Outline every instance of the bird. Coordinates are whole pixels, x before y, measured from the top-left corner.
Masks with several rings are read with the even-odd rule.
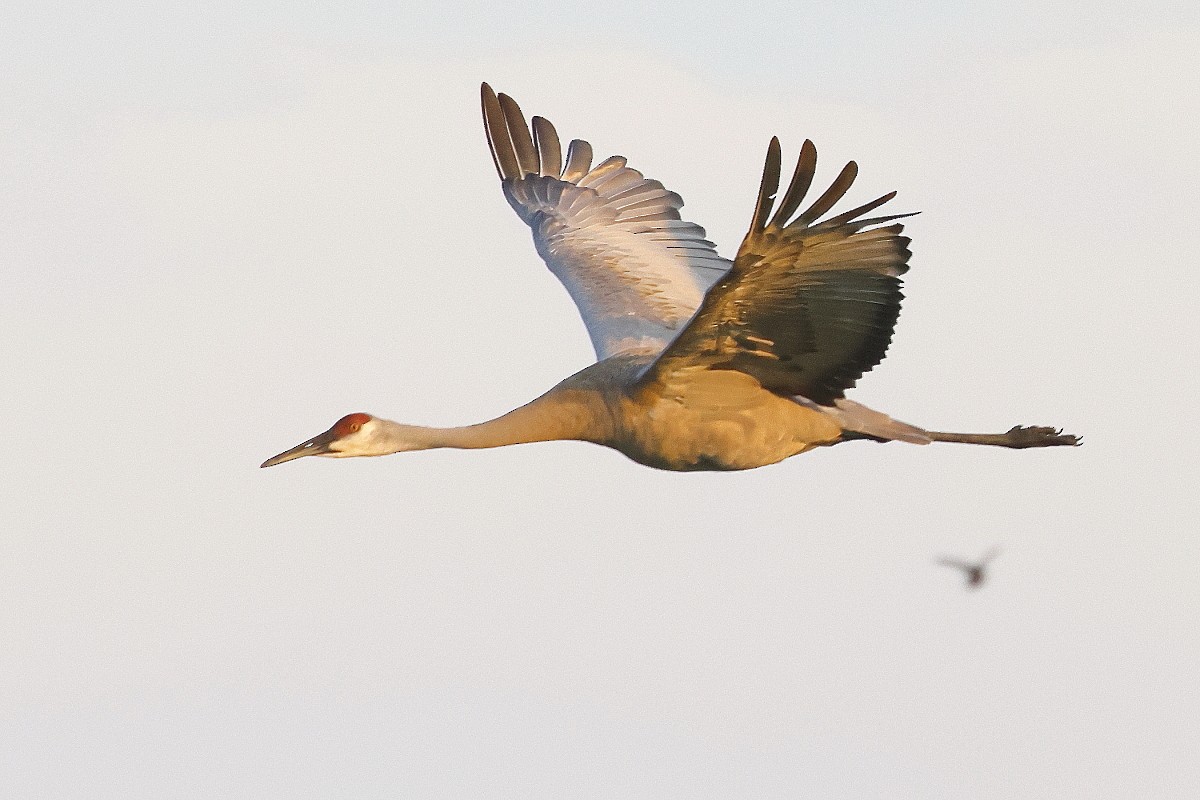
[[[606,446],[645,466],[672,471],[746,470],[772,464],[813,449],[851,441],[954,442],[1019,449],[1080,444],[1079,438],[1052,427],[1018,425],[1001,434],[940,433],[905,423],[846,398],[845,393],[882,360],[891,341],[902,298],[900,276],[908,270],[910,239],[902,235],[905,212],[868,216],[895,196],[894,191],[855,208],[828,215],[856,180],[858,165],[851,160],[824,191],[804,206],[815,175],[817,151],[810,139],[803,143],[794,172],[780,199],[781,146],[778,137],[771,138],[749,229],[732,261],[720,256],[702,227],[681,217],[682,198],[615,155],[594,165],[591,144],[575,138],[564,152],[554,125],[537,115],[528,124],[517,102],[484,83],[480,88],[484,130],[505,199],[531,230],[536,251],[576,303],[598,359],[523,406],[488,421],[460,427],[440,428],[403,424],[361,412],[344,416],[326,431],[265,461],[262,468],[309,456],[362,457],[439,448],[475,449],[554,440],[577,440]]]
[[[941,557],[936,560],[938,564],[963,570],[967,589],[978,589],[986,579],[986,568],[989,562],[995,558],[1001,551],[997,548],[992,548],[977,561],[972,562],[953,557]]]

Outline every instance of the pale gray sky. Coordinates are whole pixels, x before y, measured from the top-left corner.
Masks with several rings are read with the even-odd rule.
[[[787,4],[544,7],[486,4],[226,4],[213,10],[125,3],[0,10],[0,405],[8,422],[0,535],[0,795],[17,798],[796,798],[1192,798],[1199,783],[1200,658],[1196,473],[1196,259],[1189,231],[1200,210],[1200,13],[1161,2],[1128,11],[1045,1],[966,11],[954,3]],[[734,253],[749,219],[767,139],[778,133],[789,157],[811,136],[827,177],[851,157],[862,167],[852,202],[898,188],[896,210],[918,210],[905,306],[890,355],[853,396],[914,424],[970,431],[1054,423],[1087,437],[1083,449],[1017,452],[952,446],[846,445],[747,473],[677,475],[651,471],[599,447],[569,443],[340,461],[308,459],[262,472],[257,463],[355,410],[430,425],[478,421],[526,401],[590,361],[584,326],[500,194],[477,116],[481,79],[557,124],[676,189],[725,254]],[[975,555],[998,543],[1004,550],[985,589],[969,595],[936,555]]]

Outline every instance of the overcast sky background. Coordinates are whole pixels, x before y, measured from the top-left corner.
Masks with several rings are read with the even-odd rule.
[[[1191,3],[1143,3],[1137,11],[1057,2],[803,4],[611,3],[582,8],[432,3],[149,5],[8,4],[0,13],[0,402],[6,422],[0,479],[0,795],[16,798],[796,798],[1193,798],[1199,782],[1200,654],[1196,477],[1196,219],[1200,212],[1200,15]],[[896,211],[916,210],[906,305],[888,358],[852,396],[906,421],[939,429],[1001,431],[1015,424],[1055,424],[1086,438],[1080,450],[848,444],[747,473],[678,475],[652,471],[602,448],[572,442],[339,461],[311,458],[262,472],[256,465],[355,410],[426,425],[477,422],[527,401],[592,359],[583,324],[500,193],[478,118],[481,79],[577,136],[676,189],[725,254],[734,253],[749,221],[767,139],[777,133],[791,159],[806,136],[817,142],[825,181],[852,157],[862,169],[849,203],[897,189]],[[984,590],[969,594],[937,555],[975,556],[995,544],[1004,549]]]

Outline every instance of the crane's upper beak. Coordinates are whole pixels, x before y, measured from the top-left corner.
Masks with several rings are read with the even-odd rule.
[[[330,445],[338,438],[331,429],[299,445],[268,459],[261,464],[261,468],[269,467],[302,457],[309,456],[325,455],[333,452]]]

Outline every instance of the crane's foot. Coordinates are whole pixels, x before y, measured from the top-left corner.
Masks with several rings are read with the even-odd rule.
[[[1082,443],[1082,439],[1074,435],[1064,434],[1061,429],[1043,426],[1014,426],[1004,435],[1012,441],[1006,446],[1014,448],[1043,447],[1050,446],[1078,446]]]
[[[969,434],[929,431],[928,435],[933,441],[952,442],[998,446],[1016,449],[1057,446],[1079,446],[1082,442],[1082,438],[1068,434],[1063,434],[1061,429],[1043,426],[1021,426],[1017,425],[1002,434]]]

